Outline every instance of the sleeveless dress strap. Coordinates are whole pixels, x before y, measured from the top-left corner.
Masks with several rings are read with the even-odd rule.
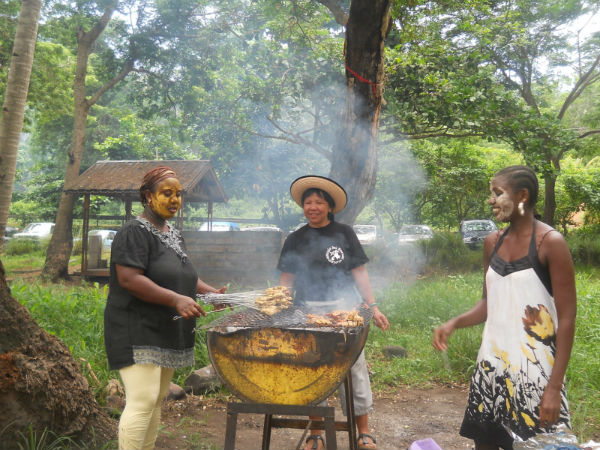
[[[529,247],[528,258],[530,262],[532,267],[540,280],[546,288],[549,294],[553,295],[550,275],[548,267],[542,265],[539,259],[538,252],[538,247],[536,244],[536,224],[538,220],[534,219],[533,226],[533,230],[531,239]],[[543,236],[542,241],[548,233],[547,231]]]

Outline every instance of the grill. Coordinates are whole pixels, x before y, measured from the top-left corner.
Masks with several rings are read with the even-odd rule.
[[[247,309],[227,315],[207,325],[207,345],[210,358],[217,373],[229,390],[245,402],[287,405],[315,405],[325,399],[342,383],[347,372],[357,359],[365,344],[372,315],[371,310],[360,308],[359,313],[364,318],[364,325],[353,327],[343,327],[335,326],[317,327],[307,323],[306,311],[292,307],[271,316],[254,309]]]

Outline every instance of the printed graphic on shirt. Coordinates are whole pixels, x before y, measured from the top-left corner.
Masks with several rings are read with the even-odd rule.
[[[343,250],[339,247],[335,246],[331,246],[327,249],[326,254],[326,258],[328,262],[335,265],[341,263],[344,259],[344,254]]]

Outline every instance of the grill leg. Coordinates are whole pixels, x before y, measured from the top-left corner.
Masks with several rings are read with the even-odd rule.
[[[237,424],[237,419],[238,413],[231,410],[230,408],[230,404],[228,404],[226,427],[224,450],[234,450]]]
[[[272,414],[265,414],[265,417],[263,431],[262,450],[269,450],[270,446],[270,441],[272,425]]]
[[[352,384],[352,378],[351,371],[349,370],[345,379],[344,384],[346,403],[346,413],[348,428],[349,444],[350,450],[357,450],[358,445],[357,442],[357,438],[356,419],[354,409],[353,393]]]

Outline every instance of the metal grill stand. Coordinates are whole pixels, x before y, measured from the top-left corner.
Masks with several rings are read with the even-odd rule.
[[[237,425],[237,417],[239,413],[265,414],[262,445],[261,450],[269,450],[272,428],[311,429],[325,430],[325,441],[328,450],[337,450],[336,431],[348,431],[350,450],[357,450],[357,435],[351,373],[349,369],[344,379],[346,421],[334,421],[334,407],[311,406],[301,405],[283,405],[273,404],[229,402],[227,408],[227,417],[224,450],[234,450]],[[274,415],[295,416],[314,416],[323,417],[325,420],[295,419],[273,417]]]

